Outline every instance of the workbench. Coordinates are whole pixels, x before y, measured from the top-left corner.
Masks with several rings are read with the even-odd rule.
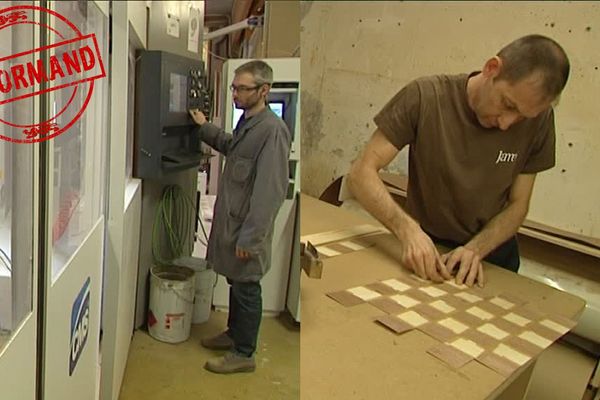
[[[302,317],[301,340],[301,396],[302,400],[401,399],[465,400],[472,399],[523,399],[536,359],[531,360],[507,378],[475,361],[471,361],[459,370],[455,370],[427,353],[427,349],[436,344],[436,340],[416,330],[396,335],[373,321],[382,313],[366,303],[351,307],[344,307],[327,297],[326,293],[410,273],[397,260],[392,238],[388,235],[373,247],[325,259],[321,279],[311,279],[303,274],[301,282]],[[586,303],[582,299],[489,264],[485,263],[486,287],[500,291],[508,288],[529,302],[535,302],[542,311],[555,313],[577,321]],[[301,198],[301,236],[351,227],[362,224],[375,224],[373,219],[331,205],[303,194]]]

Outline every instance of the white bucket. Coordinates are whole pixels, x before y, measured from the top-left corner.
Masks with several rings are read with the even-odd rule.
[[[209,320],[212,303],[213,291],[216,280],[216,274],[209,266],[205,259],[192,256],[185,256],[172,261],[172,265],[184,266],[192,269],[195,273],[195,291],[192,324],[200,324]]]
[[[210,316],[212,301],[213,289],[216,279],[216,273],[211,269],[205,269],[200,271],[195,272],[196,277],[195,290],[194,305],[193,318],[192,322],[196,324],[207,322]]]
[[[170,343],[178,343],[189,339],[194,299],[194,271],[187,267],[175,266],[156,266],[151,268],[150,285],[150,295],[148,317],[148,329],[151,336],[158,340]]]

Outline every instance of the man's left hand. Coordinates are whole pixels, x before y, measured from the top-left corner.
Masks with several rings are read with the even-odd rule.
[[[446,266],[448,272],[452,273],[455,268],[459,268],[456,274],[456,284],[465,284],[471,288],[476,281],[481,288],[484,284],[483,268],[480,257],[477,251],[464,246],[460,246],[449,252],[441,256],[442,261]]]
[[[241,248],[236,246],[236,256],[237,258],[245,260],[250,258],[250,256],[251,256],[249,252]]]

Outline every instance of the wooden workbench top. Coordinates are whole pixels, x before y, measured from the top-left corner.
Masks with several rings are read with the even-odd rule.
[[[372,321],[383,313],[368,303],[346,308],[327,297],[325,293],[341,290],[409,273],[398,264],[396,240],[391,236],[382,238],[375,247],[334,257],[324,260],[322,279],[309,279],[303,273],[301,284],[302,316],[301,339],[301,396],[302,400],[401,399],[467,400],[505,397],[507,390],[524,375],[527,382],[534,362],[527,363],[508,379],[475,361],[470,362],[459,370],[455,370],[425,352],[438,341],[416,330],[400,335],[396,335]],[[500,292],[507,289],[530,302],[535,302],[541,310],[560,314],[571,319],[577,319],[585,306],[584,300],[494,266],[486,264],[487,287]],[[301,235],[305,235],[352,227],[358,224],[373,223],[370,219],[303,195],[301,199]]]

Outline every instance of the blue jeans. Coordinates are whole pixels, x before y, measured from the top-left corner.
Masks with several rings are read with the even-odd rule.
[[[262,314],[262,299],[260,282],[239,282],[226,279],[230,285],[229,296],[229,303],[228,326],[227,334],[234,341],[234,351],[239,354],[248,357],[252,356],[256,350],[258,335]]]
[[[516,273],[518,271],[520,264],[519,251],[516,236],[513,236],[490,253],[484,260],[491,263]],[[435,243],[452,249],[464,245],[449,240],[438,238],[428,233],[427,233],[434,242]]]

